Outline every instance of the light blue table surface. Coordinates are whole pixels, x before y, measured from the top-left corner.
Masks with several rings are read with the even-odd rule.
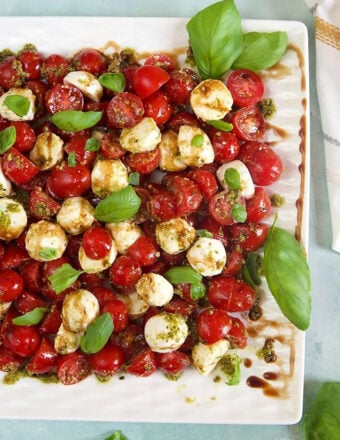
[[[311,90],[311,190],[309,260],[312,274],[313,292],[313,306],[312,323],[306,338],[306,350],[304,412],[308,409],[322,382],[331,380],[340,381],[340,256],[330,249],[331,237],[330,219],[325,176],[324,153],[318,103],[316,94],[315,67],[314,19],[303,0],[235,0],[243,18],[262,19],[283,19],[303,21],[309,29]],[[302,438],[300,425],[287,426],[207,425],[123,423],[32,421],[0,420],[0,439],[11,440],[43,439],[98,440],[103,439],[115,430],[122,430],[129,440],[199,440],[203,439],[216,440],[256,440],[297,440]],[[0,16],[32,16],[36,15],[81,16],[177,16],[189,17],[213,1],[209,0],[44,0],[0,0]]]

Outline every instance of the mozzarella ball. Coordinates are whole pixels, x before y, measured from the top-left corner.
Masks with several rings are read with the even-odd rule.
[[[95,319],[99,314],[99,303],[95,295],[93,295],[90,291],[83,289],[79,289],[70,293],[64,298],[62,309],[62,320],[63,324],[66,329],[75,333],[85,332],[87,328]]]
[[[92,205],[85,198],[81,197],[72,197],[64,200],[64,201],[56,217],[57,221],[62,227],[66,232],[72,235],[77,235],[82,233],[89,229],[95,220],[94,215],[94,209]]]
[[[29,121],[34,119],[35,111],[35,103],[36,97],[29,88],[10,88],[8,91],[0,96],[0,113],[1,117],[10,121]],[[17,115],[17,114],[8,108],[4,101],[10,96],[19,96],[27,99],[29,103],[29,107],[27,113],[22,116]]]
[[[117,250],[120,254],[124,254],[127,250],[142,234],[140,227],[134,223],[127,221],[121,221],[123,222],[111,223],[107,223],[106,227],[110,232],[116,244]]]
[[[10,241],[19,237],[26,227],[27,223],[27,216],[25,210],[22,205],[14,200],[5,197],[0,199],[0,240]]]
[[[221,359],[229,348],[229,343],[226,339],[222,339],[212,344],[207,344],[199,343],[194,346],[192,350],[192,358],[193,364],[195,368],[199,373],[203,375],[207,375],[213,371]]]
[[[124,302],[126,304],[128,311],[129,317],[132,319],[137,319],[144,315],[149,308],[150,307],[148,303],[143,300],[137,293],[138,292],[133,292],[126,295],[121,295],[117,294],[117,298]]]
[[[121,160],[102,159],[96,162],[92,170],[91,175],[91,182],[92,190],[99,198],[104,198],[110,195],[111,193],[116,192],[124,188],[129,185],[128,178],[128,172],[126,167]]]
[[[196,235],[195,229],[185,220],[181,218],[175,218],[168,221],[161,222],[156,225],[156,239],[161,248],[168,254],[177,254],[186,250],[190,248],[194,241],[195,241]]]
[[[228,189],[228,185],[224,179],[225,173],[227,169],[231,168],[235,169],[238,173],[240,177],[240,186],[239,195],[247,199],[252,197],[255,192],[255,187],[253,182],[249,171],[246,165],[242,161],[238,160],[233,161],[229,162],[222,165],[217,169],[216,174],[217,178],[224,189]]]
[[[103,88],[97,78],[91,73],[84,71],[72,71],[65,76],[63,80],[65,85],[72,85],[79,89],[86,97],[95,102],[99,102],[101,100],[103,93]]]
[[[54,347],[57,352],[61,354],[67,354],[75,352],[80,346],[80,340],[84,333],[82,332],[76,333],[69,330],[64,327],[63,322],[59,328],[56,336],[54,340]]]
[[[233,99],[229,90],[222,81],[215,79],[207,79],[196,86],[191,93],[190,102],[193,110],[197,117],[205,121],[218,120],[223,119],[230,111],[233,104]]]
[[[192,268],[204,276],[213,276],[221,273],[226,263],[226,252],[222,243],[218,239],[203,237],[199,237],[192,247],[186,252],[187,259]]]
[[[161,140],[161,132],[153,118],[145,117],[139,123],[134,126],[130,128],[124,128],[121,133],[120,138],[120,143],[123,148],[128,151],[132,153],[137,153],[151,151],[155,149]]]
[[[188,328],[184,317],[177,313],[169,313],[163,312],[153,316],[147,320],[144,329],[144,335],[147,343],[152,351],[162,353],[172,352],[178,349],[184,342],[188,334]]]
[[[31,224],[27,232],[25,240],[25,246],[28,253],[31,258],[38,261],[48,261],[60,258],[63,254],[68,244],[68,239],[63,229],[60,225],[44,220],[39,221],[39,222]],[[54,254],[53,257],[44,258],[44,250],[53,250]]]
[[[117,249],[114,241],[112,241],[110,251],[108,255],[100,259],[93,259],[88,257],[85,252],[81,245],[79,249],[78,256],[79,262],[82,270],[88,273],[99,273],[109,268],[115,260],[117,255]]]
[[[162,134],[160,143],[158,147],[160,152],[159,169],[167,171],[179,171],[183,170],[187,167],[185,163],[181,160],[180,153],[178,145],[178,134],[175,132],[170,130]]]
[[[212,145],[208,136],[201,128],[193,126],[187,125],[181,125],[179,129],[178,138],[178,145],[180,153],[180,159],[188,166],[198,167],[202,167],[204,164],[208,164],[214,162],[214,151]],[[197,135],[202,141],[197,144],[194,139]]]
[[[12,191],[12,184],[10,180],[4,175],[2,165],[2,161],[0,157],[0,197],[5,197],[10,195]]]
[[[41,170],[46,170],[50,169],[57,164],[63,160],[64,152],[63,145],[64,147],[64,142],[60,137],[53,133],[45,132],[38,135],[34,146],[29,155],[30,160]]]
[[[141,276],[136,285],[137,294],[142,297],[149,305],[159,307],[164,305],[168,303],[173,297],[174,291],[172,284],[167,281],[162,275],[154,273],[146,273]]]

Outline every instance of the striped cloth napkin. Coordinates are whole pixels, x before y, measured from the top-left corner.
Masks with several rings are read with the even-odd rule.
[[[319,101],[325,148],[326,168],[329,199],[331,215],[333,236],[332,247],[335,251],[340,252],[340,0],[321,0],[318,2],[311,0],[305,0],[315,17],[316,55],[316,69],[317,91]]]

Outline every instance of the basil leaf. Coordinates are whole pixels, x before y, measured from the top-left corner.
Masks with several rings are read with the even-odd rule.
[[[203,143],[204,138],[202,134],[198,134],[194,136],[191,141],[191,145],[195,147],[201,147]]]
[[[233,129],[233,125],[232,124],[222,120],[211,120],[206,122],[210,125],[216,128],[221,131],[224,131],[228,132],[232,130]]]
[[[68,132],[77,132],[91,127],[96,125],[100,120],[102,116],[102,112],[98,111],[88,111],[86,112],[74,110],[65,110],[54,113],[50,119],[52,123],[58,127],[58,128]]]
[[[98,139],[94,138],[91,138],[87,140],[85,146],[85,151],[98,151],[100,148],[100,142]]]
[[[47,261],[52,259],[56,257],[57,255],[57,251],[55,248],[47,247],[49,248],[44,248],[40,250],[39,255],[42,258]]]
[[[189,42],[192,49],[193,55],[200,74],[203,79],[210,78],[220,78],[231,66],[236,59],[241,54],[243,47],[243,36],[241,24],[241,18],[233,0],[225,0],[213,4],[200,11],[194,16],[190,20],[187,24],[187,28],[189,35]]]
[[[76,166],[76,160],[75,151],[71,151],[68,156],[68,164],[71,168],[72,167]]]
[[[129,174],[128,179],[129,184],[134,186],[138,186],[140,183],[140,174],[137,172],[133,172]]]
[[[249,284],[255,289],[256,285],[260,285],[261,283],[261,279],[259,273],[259,263],[260,257],[259,255],[254,253],[250,253],[247,257],[245,261],[245,263],[243,267],[243,274],[245,281]]]
[[[240,173],[234,168],[231,167],[226,169],[224,175],[224,179],[229,188],[233,189],[234,190],[239,190],[241,186]]]
[[[126,436],[119,430],[113,432],[110,436],[105,438],[105,440],[128,440]]]
[[[4,103],[8,108],[9,109],[18,116],[21,117],[25,116],[28,112],[30,107],[30,101],[26,97],[19,95],[10,95],[5,98]]]
[[[188,283],[193,284],[200,283],[202,279],[202,275],[189,266],[176,266],[167,271],[164,276],[168,281],[174,284]]]
[[[225,383],[231,386],[240,384],[241,375],[241,371],[240,366],[241,360],[236,353],[229,353],[222,357],[218,365],[223,374]]]
[[[0,131],[0,154],[4,154],[8,149],[12,147],[16,140],[16,129],[14,126],[10,126]]]
[[[105,346],[109,339],[114,329],[114,325],[111,313],[106,312],[100,316],[92,323],[88,326],[87,331],[85,335],[81,337],[80,343],[80,347],[83,352],[87,354],[97,353],[99,351]]]
[[[104,199],[96,206],[95,211],[95,217],[99,220],[105,222],[119,222],[128,219],[132,217],[137,213],[139,208],[141,204],[141,200],[135,191],[133,187],[129,185],[121,190],[113,193],[109,196]]]
[[[237,69],[244,68],[252,70],[256,72],[260,70],[266,69],[274,65],[282,56],[285,52],[288,44],[288,37],[286,32],[279,31],[270,33],[250,32],[244,34],[244,47],[243,51],[234,62],[231,69]]]
[[[38,324],[42,319],[43,319],[44,315],[48,309],[47,307],[37,307],[32,310],[22,315],[12,319],[12,323],[15,325],[22,326],[29,326]]]
[[[204,297],[206,293],[206,288],[204,284],[202,283],[192,283],[190,287],[190,295],[191,299],[196,300],[200,299]]]
[[[323,440],[340,439],[340,382],[325,382],[321,387],[311,407],[304,417],[302,422],[303,440]]]
[[[84,271],[79,271],[75,269],[69,264],[65,263],[56,269],[54,273],[48,277],[48,278],[51,283],[51,288],[55,291],[57,295],[73,284]]]
[[[212,238],[213,236],[213,234],[209,231],[205,229],[197,229],[196,231],[196,235],[199,237],[203,237]]]
[[[263,269],[269,288],[282,312],[295,326],[301,330],[306,330],[310,324],[311,306],[311,295],[310,297],[311,283],[310,272],[306,257],[298,241],[288,232],[283,229],[273,225],[266,239],[264,247]]]
[[[243,223],[246,221],[247,217],[247,212],[245,208],[242,204],[238,203],[235,203],[232,207],[231,212],[232,216],[236,222]]]
[[[122,73],[106,73],[101,75],[98,79],[101,85],[106,88],[115,92],[119,93],[124,91],[126,86],[126,82],[125,77]]]

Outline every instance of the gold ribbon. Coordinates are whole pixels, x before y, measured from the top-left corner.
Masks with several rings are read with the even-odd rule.
[[[340,29],[332,24],[316,16],[315,21],[315,26],[316,38],[320,41],[340,51]]]

